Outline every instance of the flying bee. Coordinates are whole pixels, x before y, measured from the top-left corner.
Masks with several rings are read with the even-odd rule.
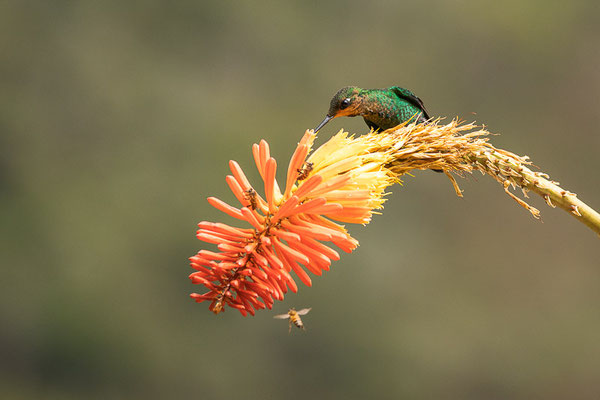
[[[289,333],[291,333],[292,325],[293,324],[300,329],[305,330],[304,325],[299,315],[306,315],[312,308],[307,308],[296,311],[295,308],[290,308],[288,313],[274,316],[275,319],[289,319]]]
[[[298,175],[299,173],[297,180],[301,181],[307,178],[309,174],[312,171],[314,163],[310,162],[306,162],[304,166],[300,169],[297,169]]]
[[[249,189],[245,191],[245,196],[246,200],[248,200],[250,204],[250,209],[255,210],[258,206],[257,194],[255,190],[253,188],[249,188]]]

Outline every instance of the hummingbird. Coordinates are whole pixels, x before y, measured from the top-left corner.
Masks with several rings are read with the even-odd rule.
[[[324,120],[314,129],[315,133],[331,120],[337,117],[346,116],[352,117],[361,115],[368,126],[374,130],[384,130],[389,129],[414,118],[415,122],[427,122],[430,118],[421,99],[409,90],[397,86],[393,86],[385,89],[364,89],[353,86],[341,88],[333,97],[328,112]]]

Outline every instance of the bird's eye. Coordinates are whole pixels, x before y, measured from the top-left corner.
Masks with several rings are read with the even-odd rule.
[[[348,107],[350,105],[351,101],[351,99],[349,98],[347,98],[343,100],[340,105],[340,109],[344,109]]]

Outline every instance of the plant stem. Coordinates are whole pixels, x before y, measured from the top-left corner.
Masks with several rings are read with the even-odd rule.
[[[550,181],[545,174],[533,171],[515,158],[506,156],[502,150],[488,149],[488,150],[467,155],[467,159],[473,164],[487,166],[495,164],[494,173],[487,172],[504,185],[508,193],[523,206],[529,209],[536,218],[536,210],[517,198],[508,191],[508,185],[517,185],[522,188],[536,193],[544,198],[547,204],[553,208],[557,206],[568,212],[572,216],[600,235],[600,214],[577,198],[576,194],[563,189],[559,186],[558,182]]]

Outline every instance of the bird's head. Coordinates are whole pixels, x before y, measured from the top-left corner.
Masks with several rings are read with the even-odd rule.
[[[315,133],[319,131],[327,122],[334,118],[342,116],[351,116],[349,117],[360,115],[360,108],[362,103],[360,94],[360,90],[358,87],[350,86],[341,89],[334,95],[331,101],[329,110],[325,118],[315,129]]]

